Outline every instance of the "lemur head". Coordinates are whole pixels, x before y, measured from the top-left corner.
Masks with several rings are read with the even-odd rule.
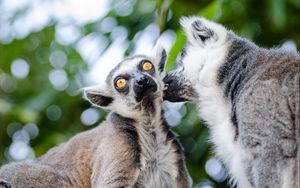
[[[181,59],[178,63],[178,67],[164,78],[164,82],[166,83],[167,87],[164,94],[165,99],[173,102],[186,101],[196,101],[198,98],[198,93],[199,83],[203,86],[211,86],[211,81],[217,79],[216,71],[208,72],[204,71],[207,70],[216,68],[221,64],[222,64],[225,58],[229,44],[229,37],[231,32],[227,30],[221,25],[207,20],[201,17],[183,17],[180,22],[187,37],[186,47],[182,50]]]
[[[108,75],[105,82],[99,85],[90,87],[84,89],[85,98],[93,104],[102,108],[110,110],[126,118],[135,118],[147,114],[152,113],[156,110],[157,106],[161,107],[163,92],[163,82],[162,80],[165,75],[164,66],[165,68],[166,52],[162,47],[156,47],[154,54],[151,56],[138,55],[125,59],[116,66]]]

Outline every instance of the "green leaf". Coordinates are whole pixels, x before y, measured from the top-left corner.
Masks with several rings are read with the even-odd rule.
[[[185,44],[186,39],[183,32],[180,30],[179,29],[176,33],[176,39],[174,44],[170,51],[168,61],[167,59],[166,68],[166,69],[168,73],[172,68],[174,68],[176,63],[176,59],[178,55],[181,51]],[[220,10],[222,2],[221,0],[216,0],[211,3],[199,12],[199,15],[203,16],[209,19],[218,19],[220,15],[216,14],[221,11]]]
[[[175,42],[169,53],[169,56],[166,64],[166,68],[167,72],[174,68],[176,63],[176,59],[178,55],[181,51],[185,44],[185,38],[184,33],[180,30],[176,32],[176,37]]]
[[[214,1],[204,8],[200,10],[198,14],[208,19],[214,20],[218,20],[221,14],[221,10],[220,10],[222,2],[221,0],[216,0]]]
[[[280,30],[284,28],[286,21],[286,17],[285,2],[283,0],[279,0],[273,1],[275,0],[269,0],[270,8],[270,14],[272,19],[273,25],[276,29]]]

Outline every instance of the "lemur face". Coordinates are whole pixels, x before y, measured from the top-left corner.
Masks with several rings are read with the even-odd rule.
[[[153,56],[150,57],[142,55],[137,55],[126,59],[119,63],[109,74],[104,84],[91,87],[85,89],[85,98],[89,100],[93,104],[97,106],[111,110],[125,117],[132,118],[133,115],[143,115],[144,111],[153,110],[154,103],[162,101],[163,91],[163,82],[162,80],[165,75],[164,67],[166,58],[166,53],[164,49],[157,47],[156,52]]]
[[[205,87],[217,86],[216,78],[217,70],[213,71],[204,71],[211,69],[215,66],[216,67],[223,63],[228,49],[228,31],[223,26],[200,17],[185,17],[180,20],[180,22],[187,37],[187,42],[186,46],[182,52],[181,59],[178,64],[178,68],[168,74],[163,81],[167,84],[167,88],[164,93],[164,98],[172,102],[187,101],[194,101],[198,100],[198,94],[202,91],[199,91],[200,86]]]

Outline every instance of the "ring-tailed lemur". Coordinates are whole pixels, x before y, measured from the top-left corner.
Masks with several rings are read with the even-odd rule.
[[[188,178],[181,146],[167,124],[163,117],[162,104],[164,68],[167,53],[161,48],[157,48],[156,55],[151,57],[140,55],[125,59],[112,70],[103,85],[85,89],[85,97],[92,103],[97,106],[111,110],[105,122],[93,129],[79,134],[75,136],[67,142],[50,150],[44,155],[33,162],[14,163],[3,166],[0,172],[0,187],[25,188],[32,187],[36,188],[81,187],[109,188],[123,187],[174,188],[172,187],[184,188],[189,187]]]
[[[233,180],[241,188],[255,187],[260,188],[300,188],[300,53],[286,51],[282,49],[270,49],[260,48],[248,40],[236,35],[219,24],[212,22],[200,17],[185,17],[180,20],[187,37],[187,43],[182,53],[181,63],[178,68],[166,76],[164,80],[167,86],[165,92],[164,98],[171,101],[192,101],[198,104],[200,116],[206,121],[210,129],[210,138],[214,145],[216,153],[228,168]]]

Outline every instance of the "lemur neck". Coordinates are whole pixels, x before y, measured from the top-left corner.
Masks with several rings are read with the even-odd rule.
[[[150,127],[154,128],[160,125],[162,121],[164,116],[163,115],[163,110],[161,101],[155,100],[150,104],[149,102],[147,107],[147,105],[143,105],[142,115],[141,120],[144,128],[146,128]]]
[[[136,116],[130,117],[125,117],[116,112],[111,112],[108,117],[107,120],[112,121],[114,125],[120,125],[125,126],[123,125],[129,124],[135,126],[137,129],[152,130],[156,129],[162,126],[162,124],[166,124],[164,118],[164,114],[161,102],[157,101],[154,101],[152,106],[147,106],[141,110],[141,113],[134,115]]]

